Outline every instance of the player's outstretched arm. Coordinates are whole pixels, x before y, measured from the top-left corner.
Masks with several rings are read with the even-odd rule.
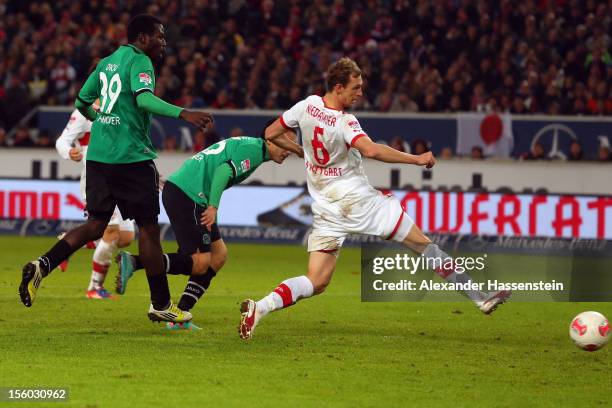
[[[303,148],[298,144],[292,140],[285,134],[287,131],[281,124],[279,119],[278,119],[265,129],[265,139],[273,143],[279,147],[294,153],[303,159],[304,155]]]
[[[216,168],[211,182],[211,186],[208,199],[208,207],[202,215],[201,220],[202,225],[206,226],[206,228],[210,230],[212,224],[216,222],[217,209],[218,209],[223,191],[227,188],[228,183],[233,175],[233,171],[228,163],[224,163]]]
[[[156,96],[151,92],[143,92],[138,95],[136,99],[138,107],[153,114],[182,119],[198,127],[204,127],[213,121],[212,115],[205,112],[190,111],[166,102]]]
[[[365,136],[359,138],[354,142],[353,147],[360,151],[363,156],[376,160],[388,163],[399,163],[412,164],[429,168],[433,167],[435,164],[435,158],[431,152],[427,152],[420,155],[414,155],[402,152],[385,145],[373,142],[369,137]]]

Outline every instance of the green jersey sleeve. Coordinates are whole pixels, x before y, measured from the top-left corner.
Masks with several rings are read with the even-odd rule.
[[[227,162],[223,164],[215,169],[210,188],[208,204],[216,208],[219,208],[219,205],[223,191],[226,189],[229,182],[232,176],[232,170]]]
[[[149,92],[141,92],[136,98],[138,107],[148,112],[155,114],[169,117],[178,118],[183,110],[182,108],[168,103]]]
[[[264,158],[262,150],[262,146],[255,144],[247,144],[242,145],[231,154],[227,162],[232,169],[233,177],[238,183],[245,179],[258,167],[263,163]]]
[[[154,93],[155,85],[155,79],[153,66],[149,57],[143,54],[139,54],[135,56],[130,69],[130,82],[132,91],[135,96],[143,92],[149,91]]]
[[[89,76],[79,92],[77,98],[83,105],[88,106],[94,103],[99,96],[99,86],[100,82],[98,69],[96,68]]]

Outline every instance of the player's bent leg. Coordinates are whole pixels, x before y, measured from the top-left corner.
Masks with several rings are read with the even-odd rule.
[[[109,224],[107,227],[94,252],[92,262],[92,272],[89,285],[87,291],[86,296],[91,299],[108,299],[112,297],[110,293],[104,288],[105,279],[112,260],[112,256],[117,247],[117,243],[119,236],[119,230],[118,226]]]
[[[133,255],[126,251],[121,251],[115,258],[118,265],[118,273],[116,279],[116,290],[118,294],[124,294],[126,290],[128,280],[132,277],[134,272],[144,268],[140,255]],[[193,259],[191,255],[187,255],[180,253],[164,253],[162,258],[164,270],[166,274],[175,275],[182,275],[191,276],[193,269]]]
[[[43,278],[45,277],[63,261],[87,242],[101,237],[108,221],[110,213],[106,219],[94,219],[90,218],[86,223],[70,231],[47,252],[36,260],[27,263],[22,269],[22,279],[19,286],[19,293],[21,301],[26,307],[30,307],[34,300]]]
[[[317,251],[310,253],[308,271],[307,276],[313,285],[313,295],[318,295],[325,291],[326,288],[330,282],[336,265],[337,257],[337,252],[327,252]]]
[[[240,308],[241,318],[238,330],[241,338],[245,340],[251,339],[255,329],[261,318],[271,312],[294,305],[299,300],[313,296],[314,292],[313,282],[307,277],[303,275],[285,280],[272,292],[257,302],[251,299],[247,299],[241,302]]]
[[[128,246],[132,243],[135,238],[135,229],[133,220],[122,220],[118,222],[119,230],[119,237],[117,243],[117,248],[124,248]]]
[[[432,242],[420,229],[417,225],[413,223],[405,236],[401,242],[407,247],[416,252],[420,254],[424,252],[425,250]]]
[[[260,319],[269,313],[295,304],[298,300],[310,297],[323,292],[329,283],[334,272],[338,254],[344,240],[344,235],[334,236],[323,230],[315,227],[309,237],[308,242],[309,259],[308,276],[301,276],[288,279],[284,281],[272,292],[257,302],[247,298],[240,305],[241,317],[239,328],[239,336],[246,340],[250,339]]]
[[[212,279],[216,273],[209,273],[210,268],[211,256],[210,252],[204,253],[196,253],[191,255],[193,262],[192,272],[183,293],[182,294],[178,304],[179,309],[186,311],[191,310],[194,306],[205,293],[209,286]]]
[[[228,254],[227,246],[222,239],[217,240],[211,243],[211,257],[210,266],[217,274],[225,264],[227,260]]]
[[[434,266],[438,266],[433,270],[442,278],[451,283],[459,283],[463,284],[467,287],[473,287],[473,281],[466,271],[457,272],[450,261],[453,258],[435,244],[414,224],[409,232],[403,240],[403,244],[409,248],[431,260]],[[469,289],[462,291],[484,314],[489,314],[510,297],[512,291],[501,291],[488,293],[476,290]]]
[[[285,280],[272,292],[257,302],[250,299],[245,300],[240,304],[241,320],[239,326],[239,334],[241,338],[246,340],[251,339],[255,329],[261,318],[271,312],[291,306],[301,299],[308,298],[323,292],[329,283],[334,272],[337,258],[335,253],[315,251],[310,253],[309,266],[307,276],[299,276]]]
[[[119,248],[123,248],[127,247],[134,241],[135,237],[135,233],[132,231],[124,231],[120,230],[119,234],[119,238],[117,242],[117,247]]]

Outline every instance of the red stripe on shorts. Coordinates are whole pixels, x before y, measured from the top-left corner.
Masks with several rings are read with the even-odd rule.
[[[293,301],[291,289],[285,284],[281,283],[274,291],[276,293],[280,296],[283,302],[283,307],[287,307],[293,304]]]
[[[398,230],[401,224],[404,214],[403,210],[392,232],[387,239],[387,240],[391,240],[394,237]]]

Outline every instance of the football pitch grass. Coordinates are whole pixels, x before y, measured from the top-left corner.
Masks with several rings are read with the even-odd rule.
[[[572,317],[583,310],[597,310],[611,318],[612,303],[507,303],[490,316],[484,316],[469,303],[360,303],[360,249],[344,248],[335,275],[326,293],[264,318],[250,343],[238,339],[239,301],[247,297],[261,298],[285,278],[303,274],[307,263],[306,249],[296,246],[229,244],[229,261],[213,282],[209,291],[193,311],[195,323],[204,329],[196,332],[170,332],[148,320],[149,295],[143,271],[129,282],[127,294],[112,301],[86,300],[92,250],[82,250],[73,256],[67,273],[56,271],[44,281],[32,308],[22,306],[17,295],[21,266],[48,248],[54,241],[49,238],[0,237],[0,299],[1,357],[0,387],[36,388],[69,387],[69,402],[0,402],[0,406],[154,407],[249,406],[299,407],[304,406],[395,406],[452,407],[477,406],[511,407],[518,406],[608,406],[611,386],[611,346],[592,354],[579,350],[570,341],[567,328]],[[181,293],[187,278],[170,276],[169,280],[175,302]],[[113,266],[106,283],[110,290],[117,267]],[[164,242],[165,250],[175,251],[175,243]]]

